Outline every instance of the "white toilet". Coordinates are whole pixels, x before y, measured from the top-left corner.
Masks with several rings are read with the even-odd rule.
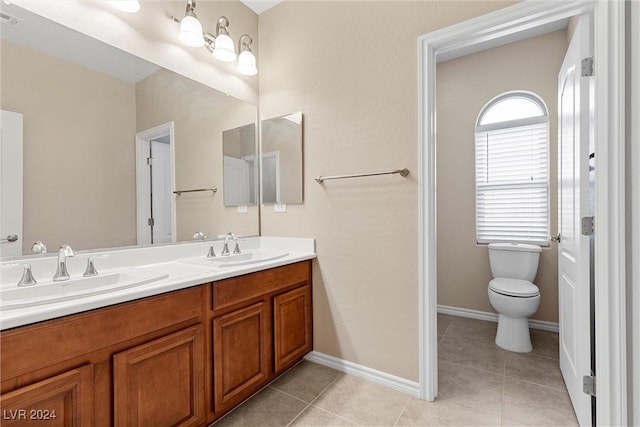
[[[535,245],[512,243],[493,243],[488,245],[489,256],[491,271],[494,279],[489,282],[488,290],[489,300],[492,306],[499,314],[497,333],[495,343],[502,348],[516,352],[530,352],[532,348],[527,319],[537,311],[540,301],[540,292],[537,286],[532,283],[537,273],[541,248]]]

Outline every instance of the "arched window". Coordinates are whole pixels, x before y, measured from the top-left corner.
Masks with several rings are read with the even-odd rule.
[[[509,92],[500,95],[487,103],[479,113],[475,129],[476,151],[476,226],[478,243],[505,242],[518,242],[531,243],[545,246],[549,244],[549,124],[548,111],[542,99],[530,92]]]

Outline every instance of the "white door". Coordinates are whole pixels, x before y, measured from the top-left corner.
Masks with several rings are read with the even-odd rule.
[[[279,151],[262,153],[262,177],[261,181],[262,189],[262,203],[281,203],[280,190],[280,162]]]
[[[142,245],[175,241],[176,235],[176,203],[172,192],[175,187],[175,178],[174,151],[175,143],[173,122],[169,122],[136,134],[136,212],[137,244]],[[152,191],[155,196],[155,205],[152,199]],[[157,159],[151,160],[152,152]],[[151,227],[152,222],[156,224]]]
[[[171,159],[170,144],[156,141],[151,141],[150,145],[152,162],[151,169],[151,199],[153,226],[153,243],[167,243],[172,242],[172,211],[171,206],[172,202]]]
[[[233,206],[248,205],[250,201],[249,199],[250,183],[249,178],[250,173],[249,168],[250,164],[245,160],[228,156],[224,156],[224,165],[223,169],[224,173],[224,202],[225,206]]]
[[[23,114],[2,110],[0,118],[0,242],[0,257],[22,256],[23,236],[23,224],[22,220],[23,202]]]
[[[559,147],[558,170],[559,192],[559,215],[558,222],[561,239],[558,249],[559,266],[560,368],[579,422],[582,426],[591,425],[591,398],[583,392],[583,376],[591,374],[590,333],[589,238],[581,234],[581,218],[587,215],[588,209],[589,112],[589,97],[590,77],[582,77],[581,60],[591,56],[591,24],[588,17],[581,17],[571,41],[558,78]]]

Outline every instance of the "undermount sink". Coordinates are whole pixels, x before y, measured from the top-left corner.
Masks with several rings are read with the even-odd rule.
[[[183,259],[179,262],[219,268],[247,265],[262,262],[270,261],[285,257],[290,253],[281,251],[252,250],[238,254],[233,254],[225,256],[217,256],[212,258],[208,258],[205,256]]]
[[[148,271],[140,272],[132,270],[124,272],[105,273],[97,276],[72,278],[68,280],[59,282],[49,281],[26,287],[15,287],[0,291],[0,310],[6,310],[58,302],[111,292],[125,288],[140,286],[168,278],[169,274],[160,274]]]

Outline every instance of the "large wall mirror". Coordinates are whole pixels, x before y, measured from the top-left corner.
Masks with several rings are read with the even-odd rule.
[[[253,205],[240,214],[237,209],[225,207],[221,190],[223,186],[223,131],[249,125],[255,129],[257,107],[138,58],[13,5],[3,4],[3,11],[20,18],[19,25],[12,26],[2,23],[1,42],[1,109],[23,114],[23,174],[10,179],[23,181],[23,254],[30,255],[33,241],[44,241],[52,253],[64,242],[79,250],[192,240],[194,232],[201,232],[212,239],[231,230],[240,235],[257,235],[259,231],[258,209]],[[151,209],[148,215],[139,213],[142,205]],[[153,229],[146,229],[140,224],[153,224]]]
[[[261,167],[262,203],[294,204],[303,202],[303,126],[302,122],[303,116],[301,112],[290,114],[261,121],[262,160]]]

